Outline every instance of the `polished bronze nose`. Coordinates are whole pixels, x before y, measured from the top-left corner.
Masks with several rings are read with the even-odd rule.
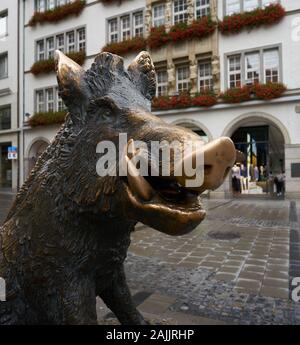
[[[196,161],[196,155],[204,154],[204,173],[203,184],[197,188],[193,187],[192,189],[200,193],[204,192],[206,190],[214,190],[218,188],[224,181],[229,172],[234,164],[236,160],[236,150],[234,144],[230,138],[226,137],[222,137],[203,146],[199,152],[199,150],[193,153],[193,161]],[[191,177],[184,176],[184,175],[178,178],[177,177],[178,182],[186,186],[186,181]],[[186,158],[190,159],[191,157]]]

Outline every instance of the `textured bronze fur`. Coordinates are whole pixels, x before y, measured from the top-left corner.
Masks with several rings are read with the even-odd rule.
[[[20,190],[4,224],[0,229],[0,274],[7,282],[7,302],[0,302],[0,324],[96,324],[96,296],[100,296],[123,324],[145,324],[144,319],[133,305],[125,277],[123,264],[130,242],[130,234],[138,221],[142,222],[164,232],[176,235],[191,231],[204,218],[205,213],[198,205],[197,209],[165,204],[156,196],[150,203],[139,200],[130,193],[126,179],[118,177],[98,177],[95,167],[99,156],[96,152],[96,146],[102,140],[110,140],[117,143],[119,132],[126,132],[129,138],[149,142],[153,140],[181,140],[186,139],[199,140],[198,136],[188,130],[170,125],[150,114],[150,102],[155,92],[155,74],[153,65],[148,53],[142,52],[126,71],[121,57],[107,53],[99,54],[89,70],[85,70],[57,51],[57,73],[60,93],[69,111],[65,121],[53,141],[39,158],[35,167]]]

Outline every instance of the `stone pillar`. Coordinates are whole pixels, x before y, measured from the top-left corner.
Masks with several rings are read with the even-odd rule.
[[[191,60],[190,61],[190,74],[191,90],[191,94],[194,95],[198,90],[197,79],[198,81],[197,72],[198,71],[197,60],[195,59]]]
[[[285,195],[287,199],[299,199],[300,197],[300,177],[292,177],[292,169],[291,171],[292,164],[296,164],[299,163],[300,165],[300,144],[295,144],[293,145],[286,145],[285,148],[285,164],[286,184],[285,182],[286,190],[286,195]]]
[[[168,90],[170,95],[172,95],[176,94],[176,70],[175,66],[173,62],[168,62],[167,68],[168,78]]]
[[[220,61],[219,56],[215,55],[213,56],[212,57],[212,72],[214,87],[214,91],[215,93],[219,93],[220,91]]]

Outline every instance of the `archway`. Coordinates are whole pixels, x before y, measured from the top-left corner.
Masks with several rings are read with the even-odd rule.
[[[289,138],[288,133],[283,125],[276,120],[274,122],[270,115],[262,114],[255,114],[249,114],[241,117],[239,121],[235,121],[229,129],[228,125],[227,130],[224,134],[231,137],[237,149],[243,152],[244,156],[242,161],[238,162],[232,170],[232,190],[235,195],[245,194],[268,195],[275,195],[275,190],[274,181],[277,184],[278,177],[281,181],[281,175],[285,170],[285,145]]]
[[[200,136],[205,143],[206,143],[212,140],[213,138],[210,132],[206,126],[199,122],[191,119],[181,119],[174,121],[172,124],[187,128],[191,130]]]
[[[28,151],[27,157],[28,161],[28,169],[27,173],[29,174],[30,172],[34,167],[40,155],[42,154],[49,144],[49,143],[46,139],[42,138],[38,138],[40,139],[36,139],[31,145]]]

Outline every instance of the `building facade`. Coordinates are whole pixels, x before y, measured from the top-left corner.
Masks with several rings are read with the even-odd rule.
[[[58,95],[56,77],[53,68],[54,49],[60,49],[85,67],[89,67],[97,53],[103,49],[123,55],[127,65],[137,54],[137,48],[150,50],[157,72],[157,97],[152,112],[168,122],[191,128],[207,142],[227,134],[232,138],[237,148],[244,153],[244,160],[238,167],[241,178],[238,191],[231,175],[220,189],[209,194],[213,197],[226,197],[235,194],[254,194],[265,195],[274,194],[273,177],[284,171],[286,176],[286,196],[290,198],[300,197],[300,67],[298,62],[300,50],[300,3],[295,0],[116,0],[109,1],[30,0],[18,2],[20,7],[19,54],[20,78],[12,78],[12,82],[19,80],[19,103],[9,100],[13,93],[1,96],[8,84],[0,78],[0,113],[3,105],[12,104],[12,109],[19,107],[19,111],[13,111],[11,129],[0,130],[0,143],[19,147],[19,161],[11,161],[12,169],[6,168],[6,176],[11,178],[13,188],[24,181],[41,153],[53,138],[60,125],[57,120],[65,111],[64,105]],[[257,10],[257,17],[264,11],[263,15],[275,10],[272,6],[280,4],[286,13],[271,13],[270,17],[278,18],[266,25],[231,30],[234,16],[244,16]],[[286,84],[287,90],[266,101],[264,86]],[[48,14],[47,10],[54,11],[59,6],[67,9],[64,16],[52,20],[40,14]],[[5,13],[12,2],[3,0],[1,4],[0,13]],[[239,93],[240,100],[228,101],[232,90]],[[0,58],[8,49],[1,45]],[[18,90],[17,84],[11,84],[10,90]],[[172,105],[167,107],[163,104],[170,101]],[[228,17],[230,21],[221,29]],[[258,97],[260,91],[263,95]]]
[[[18,44],[19,40],[18,31],[18,16],[19,6],[17,0],[3,0],[0,4],[0,190],[8,191],[12,190],[16,191],[18,187],[19,171],[19,157],[17,157],[19,144],[19,122],[18,124],[19,112],[18,93],[19,87],[18,83],[19,79],[19,61]],[[9,151],[15,153],[12,155],[8,155]]]

